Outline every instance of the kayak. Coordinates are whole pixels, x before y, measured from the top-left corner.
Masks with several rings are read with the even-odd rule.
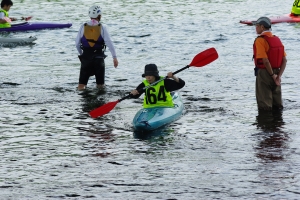
[[[4,31],[8,32],[21,31],[38,30],[45,29],[65,28],[71,27],[73,25],[70,23],[63,23],[45,22],[22,22],[24,23],[15,24],[11,24],[13,25],[9,28],[0,28],[0,32],[4,32]]]
[[[272,24],[281,23],[300,23],[300,16],[296,16],[289,14],[285,14],[285,15],[273,17],[270,17],[271,22]],[[255,20],[241,20],[240,23],[249,25],[253,25],[253,22],[257,21]]]
[[[146,108],[140,109],[136,114],[132,122],[134,129],[138,131],[151,131],[159,128],[169,124],[174,121],[180,118],[183,112],[184,108],[184,106],[182,100],[180,96],[177,92],[172,92],[171,94],[173,99],[174,105],[174,107],[166,107]]]
[[[30,36],[31,37],[17,38],[0,38],[0,43],[6,43],[4,44],[13,43],[30,43],[36,40],[38,38],[34,37]]]

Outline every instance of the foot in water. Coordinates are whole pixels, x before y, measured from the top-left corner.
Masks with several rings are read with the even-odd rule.
[[[98,87],[97,88],[100,90],[104,90],[105,88],[105,84],[100,84],[96,86]]]

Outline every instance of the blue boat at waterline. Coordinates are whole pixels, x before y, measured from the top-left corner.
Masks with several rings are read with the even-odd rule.
[[[182,116],[184,108],[184,105],[180,96],[178,92],[172,92],[171,94],[173,99],[174,105],[174,107],[166,107],[146,108],[140,109],[136,114],[134,118],[132,123],[135,130],[138,131],[151,131],[159,128],[169,124],[174,121],[178,119]]]
[[[12,24],[12,26],[8,28],[0,28],[0,32],[8,32],[25,31],[37,30],[48,29],[67,28],[68,28],[72,26],[72,23],[64,23],[46,22],[24,22],[22,23],[16,24]]]

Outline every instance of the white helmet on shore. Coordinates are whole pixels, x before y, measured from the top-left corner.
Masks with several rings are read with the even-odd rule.
[[[102,14],[101,9],[101,7],[99,6],[93,6],[89,8],[89,17],[92,18],[96,18],[100,15]]]

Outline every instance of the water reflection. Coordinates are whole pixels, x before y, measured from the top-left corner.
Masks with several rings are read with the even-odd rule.
[[[273,111],[260,111],[257,117],[256,116],[256,121],[255,125],[256,125],[258,129],[262,131],[257,135],[258,139],[258,144],[256,147],[257,152],[256,156],[262,160],[272,162],[282,160],[285,158],[285,153],[288,146],[287,144],[288,138],[288,134],[282,130],[285,123],[284,123],[281,110],[277,110]]]
[[[162,127],[158,129],[151,131],[134,131],[133,134],[134,138],[142,140],[150,140],[150,141],[154,140],[158,140],[162,139],[166,136],[170,134],[170,133],[174,131],[170,129],[166,126],[167,127]]]
[[[98,157],[107,157],[111,156],[111,155],[110,151],[115,148],[112,147],[116,136],[112,133],[112,129],[108,127],[107,127],[103,124],[102,120],[98,121],[98,119],[96,123],[90,123],[84,124],[88,127],[77,127],[77,128],[81,133],[82,131],[81,135],[89,136],[90,138],[91,139],[84,143],[82,143],[83,147],[84,150],[88,151],[90,155]],[[94,125],[96,124],[102,124],[100,125]]]
[[[82,111],[85,112],[89,112],[94,109],[103,105],[106,103],[105,100],[104,96],[106,93],[106,91],[104,90],[100,90],[96,89],[92,90],[87,89],[78,93],[82,96]]]
[[[258,128],[267,133],[280,132],[284,123],[282,116],[282,110],[274,110],[272,111],[259,111],[257,118],[256,116],[257,128]]]
[[[86,135],[90,137],[90,140],[86,143],[83,144],[83,149],[87,150],[91,156],[100,157],[104,158],[111,156],[110,152],[113,148],[111,146],[115,140],[115,136],[112,132],[112,128],[106,126],[105,123],[106,120],[102,118],[97,118],[91,122],[81,121],[77,127],[80,132],[80,135]],[[76,118],[83,119],[90,119],[89,112],[94,109],[103,105],[106,103],[106,90],[101,90],[94,88],[96,89],[86,89],[82,91],[78,91],[78,95],[81,95],[82,109],[83,112],[79,112],[79,116]]]

